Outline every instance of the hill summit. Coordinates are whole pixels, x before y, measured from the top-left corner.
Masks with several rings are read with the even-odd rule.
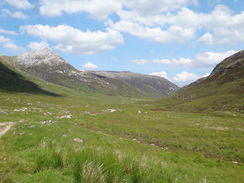
[[[42,49],[30,52],[16,57],[16,61],[20,63],[21,64],[25,65],[25,67],[29,67],[38,65],[42,64],[46,64],[52,66],[62,64],[67,64],[63,58],[58,55],[58,54],[54,52],[49,48],[42,48]]]

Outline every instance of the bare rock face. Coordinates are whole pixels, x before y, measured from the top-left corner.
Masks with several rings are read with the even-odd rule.
[[[30,52],[16,57],[16,61],[20,63],[20,64],[25,66],[26,67],[31,67],[42,64],[46,64],[50,66],[53,66],[66,63],[67,64],[64,59],[50,49],[48,48],[44,48],[39,50]]]

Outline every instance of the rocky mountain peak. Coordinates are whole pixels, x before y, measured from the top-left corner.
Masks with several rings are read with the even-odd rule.
[[[31,67],[36,66],[41,64],[45,64],[50,66],[63,64],[66,63],[65,60],[56,53],[54,52],[49,48],[44,48],[37,50],[21,55],[16,57],[16,61],[20,63],[20,64],[25,66],[26,67]]]

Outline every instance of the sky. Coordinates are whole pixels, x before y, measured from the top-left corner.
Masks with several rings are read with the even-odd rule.
[[[50,48],[78,70],[115,71],[130,71],[145,74],[157,75],[167,79],[179,86],[183,86],[209,74],[220,61],[244,48],[244,0],[0,0],[0,55],[15,56],[46,47]]]

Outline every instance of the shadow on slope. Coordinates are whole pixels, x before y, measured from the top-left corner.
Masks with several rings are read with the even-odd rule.
[[[5,90],[3,91],[14,92],[28,93],[37,94],[43,94],[52,96],[61,97],[60,95],[50,92],[46,91],[42,89],[36,84],[30,81],[21,75],[5,66],[4,64],[0,62],[0,89]]]

